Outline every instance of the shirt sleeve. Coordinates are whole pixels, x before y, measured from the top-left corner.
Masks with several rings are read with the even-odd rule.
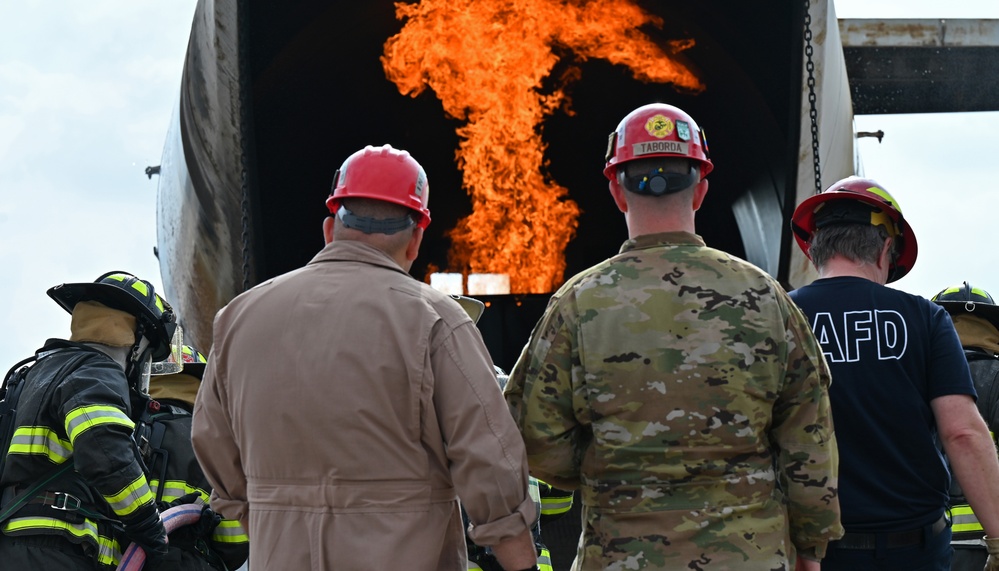
[[[201,386],[196,397],[192,423],[192,443],[196,456],[205,476],[212,487],[211,507],[229,520],[246,522],[248,517],[247,482],[243,472],[240,452],[233,433],[231,416],[228,407],[227,380],[225,373],[225,356],[214,351],[209,356]],[[214,335],[216,349],[224,345],[225,332],[221,330],[217,318]]]
[[[492,545],[529,529],[537,517],[535,504],[529,495],[527,462],[523,444],[503,399],[491,360],[478,332],[471,321],[466,321],[450,332],[442,332],[442,341],[431,349],[432,368],[435,381],[433,400],[441,432],[447,444],[447,454],[455,487],[472,525],[468,533],[470,539],[480,545]]]
[[[943,308],[935,307],[932,321],[930,351],[927,361],[928,400],[952,394],[966,394],[977,400],[978,397],[964,350],[950,315]]]
[[[786,295],[780,292],[777,299],[785,308],[786,339],[788,350],[784,386],[774,406],[772,436],[777,447],[778,476],[787,495],[791,538],[798,550],[817,558],[824,557],[827,542],[843,537],[838,492],[838,454],[828,391],[831,381],[830,371],[805,317]]]
[[[589,431],[578,419],[574,407],[575,391],[583,383],[573,383],[580,369],[578,352],[574,342],[574,316],[566,308],[570,306],[565,297],[553,298],[514,367],[504,393],[505,397],[524,440],[532,475],[559,488],[573,490],[579,486],[581,460],[587,444]]]

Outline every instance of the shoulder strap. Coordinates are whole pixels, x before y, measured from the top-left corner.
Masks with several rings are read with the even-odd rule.
[[[142,404],[143,408],[137,420],[133,436],[139,459],[147,478],[158,480],[156,492],[156,502],[161,502],[165,489],[167,467],[169,463],[169,451],[162,446],[166,428],[163,417],[173,417],[168,406],[148,397]]]
[[[2,476],[5,466],[11,440],[15,429],[14,425],[18,402],[24,385],[24,380],[30,368],[27,364],[36,360],[36,356],[32,356],[17,363],[7,373],[0,388],[0,449],[0,476]]]
[[[6,497],[10,488],[4,490],[3,499],[3,507],[0,513],[0,526],[28,501],[34,497],[38,492],[59,476],[73,468],[74,463],[72,455],[65,462],[53,467],[41,478],[32,486],[27,488],[9,500]]]
[[[5,401],[12,400],[14,399],[7,399],[7,395],[8,389],[15,377],[15,373],[19,373],[19,378],[23,378],[29,368],[24,366],[36,360],[37,360],[37,355],[33,355],[18,362],[10,368],[4,378],[2,387],[0,387],[0,400]]]

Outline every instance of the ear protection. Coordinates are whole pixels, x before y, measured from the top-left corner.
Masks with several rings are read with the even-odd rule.
[[[663,167],[657,167],[646,173],[628,177],[623,168],[618,169],[618,182],[627,190],[636,194],[653,196],[657,197],[678,192],[687,188],[698,182],[698,172],[692,164],[687,174],[664,172]]]

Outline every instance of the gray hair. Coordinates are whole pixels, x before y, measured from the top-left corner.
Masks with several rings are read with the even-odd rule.
[[[815,229],[809,244],[809,254],[813,263],[817,267],[823,267],[834,255],[840,255],[858,263],[876,263],[881,253],[882,248],[889,235],[884,226],[876,226],[865,224],[835,224]],[[895,260],[895,244],[893,240],[891,255],[891,262]]]

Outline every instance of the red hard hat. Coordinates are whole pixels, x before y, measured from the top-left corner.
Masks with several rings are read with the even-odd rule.
[[[427,206],[429,195],[429,185],[425,171],[420,165],[408,152],[396,149],[388,145],[374,147],[369,145],[347,158],[334,177],[331,194],[326,202],[331,213],[336,214],[342,200],[346,198],[369,198],[394,203],[411,209],[419,213],[418,227],[426,229],[430,222],[430,212]]]
[[[625,162],[652,157],[678,157],[691,159],[699,162],[701,179],[713,170],[713,165],[709,158],[707,142],[704,133],[687,113],[678,108],[668,104],[654,103],[637,108],[622,119],[615,131],[609,136],[604,173],[609,180],[614,180],[617,165]]]
[[[901,278],[911,270],[917,257],[917,243],[913,231],[904,218],[898,202],[874,180],[855,176],[850,176],[835,183],[821,193],[809,197],[800,203],[792,215],[791,224],[796,242],[810,260],[809,244],[816,228],[836,222],[859,223],[868,223],[875,226],[884,226],[895,242],[896,256],[889,270],[888,282],[893,282]],[[874,207],[870,212],[856,213],[825,217],[817,216],[828,203],[844,200],[856,201]]]

